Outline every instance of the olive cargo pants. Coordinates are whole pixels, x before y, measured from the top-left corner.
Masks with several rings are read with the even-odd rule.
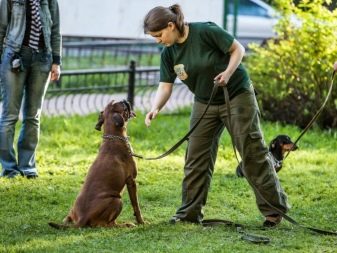
[[[174,217],[184,220],[194,222],[200,222],[203,218],[202,207],[206,204],[207,196],[212,177],[217,154],[219,139],[225,127],[230,130],[226,104],[221,105],[211,105],[208,110],[203,119],[188,140],[188,145],[185,158],[184,177],[182,185],[182,205],[177,211]],[[288,211],[287,198],[281,186],[275,171],[272,166],[269,152],[262,135],[259,118],[260,114],[252,85],[250,90],[242,93],[232,99],[230,103],[231,109],[231,127],[233,131],[232,135],[237,149],[242,157],[244,170],[246,175],[259,191],[266,200],[276,207],[285,212]],[[205,109],[206,105],[195,101],[191,115],[190,128],[198,120]],[[261,213],[265,216],[276,213],[255,193],[257,205]]]

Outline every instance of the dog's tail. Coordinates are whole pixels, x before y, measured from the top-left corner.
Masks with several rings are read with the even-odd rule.
[[[61,230],[67,229],[75,226],[68,224],[58,224],[53,222],[49,222],[48,225],[53,228]]]

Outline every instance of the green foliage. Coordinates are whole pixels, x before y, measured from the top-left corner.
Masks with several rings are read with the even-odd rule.
[[[331,12],[323,5],[330,1],[318,0],[311,1],[307,0],[302,1],[296,6],[289,0],[277,0],[275,3],[282,16],[276,27],[277,38],[268,41],[264,47],[256,45],[251,45],[252,53],[247,59],[247,65],[256,88],[261,95],[259,99],[262,104],[265,118],[272,120],[280,120],[289,123],[294,123],[302,127],[306,125],[322,104],[327,94],[333,64],[337,59],[337,10]],[[337,112],[337,89],[335,88],[323,114],[318,121],[318,125],[325,128],[330,127],[337,127],[337,121],[335,116]]]
[[[337,1],[336,0],[332,0],[330,1],[326,1],[325,6],[326,6],[330,9],[328,10],[332,10],[336,9],[337,3]],[[275,2],[277,2],[277,0],[264,0],[264,2],[265,2],[273,6],[274,6]],[[302,1],[298,0],[293,0],[293,2],[296,6],[297,5]]]
[[[232,220],[246,225],[249,232],[267,236],[273,241],[267,245],[255,245],[241,240],[235,229],[227,227],[205,228],[195,225],[170,225],[166,222],[175,212],[181,201],[181,182],[183,175],[184,146],[180,148],[168,157],[157,161],[144,161],[136,158],[138,166],[138,191],[142,212],[148,224],[134,228],[108,229],[103,228],[58,230],[52,229],[46,224],[50,221],[60,222],[69,210],[82,185],[89,166],[94,160],[101,142],[101,133],[93,129],[97,119],[97,114],[84,117],[70,117],[42,118],[40,146],[37,154],[40,176],[37,180],[28,180],[23,178],[7,179],[0,178],[0,198],[1,202],[0,223],[0,252],[156,252],[290,252],[335,252],[337,245],[335,237],[317,235],[283,222],[278,229],[263,231],[259,227],[263,220],[256,207],[252,191],[244,179],[237,178],[234,174],[236,163],[228,136],[225,132],[219,147],[218,159],[205,211],[205,218],[220,218]],[[337,178],[337,132],[316,130],[308,131],[299,144],[300,148],[288,157],[279,175],[282,185],[287,193],[292,207],[290,215],[300,222],[335,231],[337,226],[336,200]],[[188,126],[189,110],[179,115],[160,115],[149,128],[144,127],[144,114],[137,113],[137,118],[129,122],[128,131],[135,152],[149,156],[158,155],[171,146],[186,133]],[[285,133],[294,138],[299,134],[299,129],[293,126],[284,126],[278,123],[262,122],[266,140],[270,140],[278,134]],[[126,191],[122,198],[124,203],[121,215],[117,221],[122,222],[134,221],[132,209]]]

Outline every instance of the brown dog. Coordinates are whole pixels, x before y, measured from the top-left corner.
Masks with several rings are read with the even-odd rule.
[[[137,175],[136,165],[132,157],[131,148],[127,138],[126,127],[127,121],[135,115],[127,101],[124,100],[120,102],[113,101],[106,106],[103,112],[102,111],[95,129],[101,130],[101,126],[104,125],[104,130],[103,141],[96,159],[90,168],[84,184],[81,191],[78,196],[73,207],[65,218],[62,225],[50,222],[49,225],[55,228],[78,227],[104,227],[127,226],[135,226],[131,223],[122,224],[116,225],[116,219],[122,211],[121,194],[126,184],[134,213],[138,224],[145,224],[138,203],[136,185],[135,179]]]

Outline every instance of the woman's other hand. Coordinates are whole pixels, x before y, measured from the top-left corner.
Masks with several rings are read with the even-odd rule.
[[[214,78],[214,82],[215,82],[220,86],[226,86],[228,82],[230,77],[228,73],[225,71],[223,72],[222,72],[219,74]]]
[[[54,64],[52,64],[51,73],[51,81],[55,81],[59,80],[61,72],[60,65]]]

